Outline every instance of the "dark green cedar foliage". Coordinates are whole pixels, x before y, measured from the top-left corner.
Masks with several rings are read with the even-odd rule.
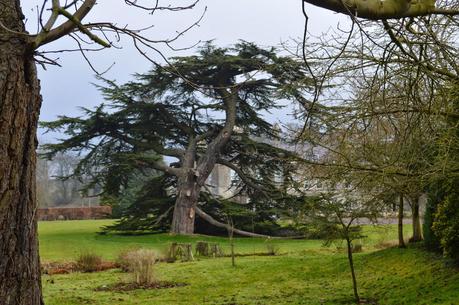
[[[281,100],[295,102],[304,100],[304,93],[311,85],[303,63],[289,57],[278,56],[275,49],[262,49],[251,43],[241,42],[230,48],[219,48],[208,43],[194,56],[172,58],[168,66],[157,66],[150,72],[136,75],[136,80],[122,85],[106,80],[106,87],[100,87],[106,101],[94,110],[84,109],[84,116],[73,118],[62,116],[58,121],[43,123],[47,129],[63,131],[68,137],[57,144],[47,145],[48,156],[52,157],[57,152],[71,150],[83,152],[84,156],[75,172],[75,176],[90,175],[93,184],[103,185],[105,198],[116,203],[134,175],[144,174],[147,178],[153,170],[163,172],[164,176],[147,182],[139,192],[132,206],[126,210],[118,229],[154,230],[166,227],[164,219],[170,220],[174,200],[176,209],[181,198],[175,194],[183,194],[190,189],[198,190],[199,195],[194,202],[187,202],[191,210],[198,206],[220,221],[225,222],[222,203],[206,193],[205,182],[215,164],[221,164],[234,170],[238,174],[232,183],[240,194],[250,198],[250,204],[240,208],[246,210],[236,218],[235,224],[247,227],[255,222],[274,224],[281,211],[285,211],[294,201],[287,194],[285,185],[291,182],[292,163],[297,157],[291,152],[278,146],[279,134],[262,114],[282,107]],[[161,161],[164,156],[178,160],[168,165]],[[229,198],[224,205],[238,205]],[[225,133],[231,134],[229,140],[221,140]],[[274,180],[279,174],[283,177],[281,182]],[[169,192],[164,187],[167,183]]]

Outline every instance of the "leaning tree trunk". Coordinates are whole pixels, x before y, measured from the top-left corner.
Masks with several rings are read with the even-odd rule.
[[[422,235],[421,226],[419,206],[419,197],[413,197],[411,201],[412,201],[412,219],[413,235],[411,239],[409,240],[412,242],[418,242],[423,240]]]
[[[350,238],[349,240],[349,236],[347,236],[346,239],[347,248],[347,252],[348,260],[351,271],[353,287],[354,298],[355,298],[356,303],[358,303],[360,302],[360,298],[358,292],[357,281],[355,273],[354,263],[353,261],[352,244]]]
[[[14,33],[24,31],[23,17],[19,0],[0,0],[0,22],[11,31],[0,28],[0,304],[5,305],[42,305],[40,271],[38,249],[37,232],[35,187],[36,145],[36,130],[41,100],[35,64],[32,57],[22,36]]]

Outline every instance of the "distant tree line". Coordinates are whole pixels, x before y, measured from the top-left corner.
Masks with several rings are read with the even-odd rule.
[[[47,159],[39,156],[37,160],[37,170],[36,175],[38,208],[57,207],[78,207],[99,205],[99,198],[97,194],[100,190],[97,185],[90,189],[86,189],[85,180],[71,177],[79,161],[79,157],[68,153],[60,153],[51,159]]]

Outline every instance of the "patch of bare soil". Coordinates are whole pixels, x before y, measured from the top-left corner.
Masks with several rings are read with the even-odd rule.
[[[45,262],[41,264],[42,274],[54,275],[59,274],[68,274],[74,272],[81,271],[76,262]],[[115,269],[119,267],[115,262],[103,262],[99,264],[94,272],[104,271],[106,270]]]
[[[72,262],[42,262],[41,265],[42,274],[54,275],[55,274],[67,274],[76,271],[76,263]]]
[[[136,290],[164,289],[168,288],[183,287],[188,285],[184,283],[180,283],[165,281],[159,281],[149,284],[139,284],[134,282],[128,283],[119,283],[112,285],[106,285],[96,288],[95,291],[101,291],[122,292]]]

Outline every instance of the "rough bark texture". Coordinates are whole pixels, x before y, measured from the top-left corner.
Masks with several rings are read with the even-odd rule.
[[[405,248],[406,246],[404,241],[403,228],[404,207],[404,202],[403,195],[400,195],[399,199],[398,210],[398,247],[401,248]]]
[[[42,305],[41,287],[37,234],[35,186],[36,146],[36,131],[41,99],[39,92],[39,85],[34,61],[25,41],[25,37],[0,28],[0,304],[5,305]],[[24,32],[23,16],[19,0],[0,0],[0,22],[13,31]]]
[[[182,165],[182,170],[178,176],[177,191],[177,196],[174,208],[173,217],[171,228],[171,233],[188,235],[194,233],[195,212],[195,208],[199,198],[200,186],[198,186],[193,170],[196,158],[196,139],[191,135],[185,155],[181,161]]]
[[[175,234],[181,234],[188,235],[194,233],[195,213],[195,208],[198,201],[200,188],[196,183],[193,178],[188,176],[186,177],[179,177],[179,180],[177,188],[177,197],[174,209],[173,215],[173,219],[171,227],[171,232]]]
[[[189,235],[194,233],[194,229],[195,215],[200,192],[216,163],[220,155],[221,151],[231,138],[236,118],[236,91],[228,91],[222,89],[221,97],[224,102],[226,119],[225,124],[221,130],[217,135],[208,145],[203,155],[198,158],[196,149],[197,141],[195,135],[190,136],[189,143],[185,155],[181,161],[182,165],[180,174],[178,174],[177,197],[174,208],[173,218],[171,228],[171,233]]]

